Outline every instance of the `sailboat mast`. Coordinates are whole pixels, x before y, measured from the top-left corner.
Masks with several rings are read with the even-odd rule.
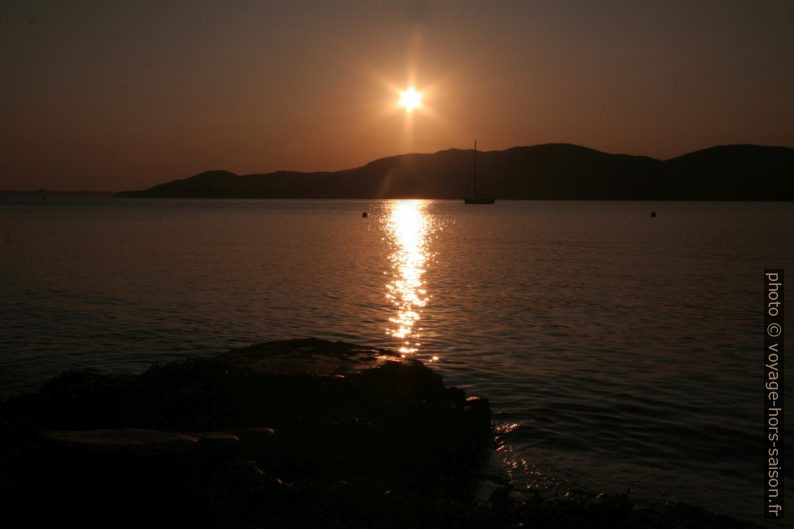
[[[464,204],[493,204],[495,200],[494,197],[481,194],[478,188],[477,181],[477,170],[476,166],[477,150],[477,142],[475,139],[471,163],[469,169],[469,180],[473,180],[473,195],[468,194],[464,197]],[[467,193],[469,192],[470,185],[467,181]]]
[[[477,187],[477,180],[476,173],[477,171],[476,164],[477,142],[475,138],[473,157],[473,171],[474,191],[474,195],[477,196],[479,195]]]

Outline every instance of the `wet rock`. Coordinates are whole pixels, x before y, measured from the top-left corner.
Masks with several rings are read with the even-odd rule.
[[[256,372],[283,375],[341,376],[375,367],[386,361],[401,361],[400,355],[390,350],[367,347],[343,342],[333,342],[311,338],[301,339],[274,341],[232,350],[222,354],[224,361],[238,368],[246,368]]]
[[[267,427],[261,427],[257,428],[249,428],[249,431],[267,438],[274,436],[276,433],[275,429]]]
[[[56,430],[43,432],[41,437],[47,442],[59,447],[102,454],[158,455],[183,453],[196,449],[202,437],[181,433],[129,428],[121,429],[71,430]]]
[[[473,500],[481,505],[485,505],[505,501],[510,492],[509,484],[498,478],[490,476],[483,476],[478,478],[474,488],[473,496]]]
[[[489,401],[485,398],[477,396],[471,396],[466,399],[464,408],[467,424],[468,436],[477,446],[482,446],[488,443],[491,438],[491,410]]]
[[[222,457],[231,456],[241,449],[241,440],[239,436],[230,433],[222,432],[201,432],[192,434],[200,439],[198,446],[199,450],[213,457]]]

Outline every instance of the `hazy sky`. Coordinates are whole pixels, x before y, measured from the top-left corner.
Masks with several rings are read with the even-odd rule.
[[[552,142],[576,143],[602,150],[667,158],[716,144],[747,143],[794,146],[794,2],[788,1],[476,1],[151,1],[0,1],[0,189],[137,189],[218,167],[245,174],[280,169],[333,170],[361,165],[376,158],[408,151],[429,152],[452,147],[469,148],[476,137],[484,150]],[[411,81],[424,93],[423,108],[409,116],[395,105],[398,90]]]

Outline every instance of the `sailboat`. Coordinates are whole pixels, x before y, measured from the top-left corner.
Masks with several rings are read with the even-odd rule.
[[[465,204],[492,204],[495,202],[495,198],[479,192],[477,185],[476,165],[477,143],[475,139],[472,162],[470,169],[470,178],[473,182],[473,194],[468,194],[464,197]],[[468,187],[466,191],[468,193]]]

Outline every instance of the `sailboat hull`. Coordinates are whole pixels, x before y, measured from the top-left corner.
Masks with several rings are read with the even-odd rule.
[[[464,200],[465,204],[492,204],[495,202],[495,198],[491,197],[465,197]]]

